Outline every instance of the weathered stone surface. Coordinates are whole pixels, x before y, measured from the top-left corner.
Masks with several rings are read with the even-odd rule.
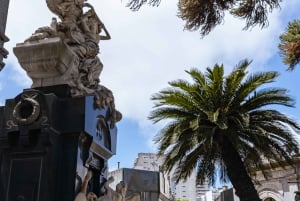
[[[267,170],[268,178],[264,177],[261,171],[257,171],[255,174],[254,180],[260,182],[256,184],[256,188],[258,192],[261,199],[264,200],[270,198],[272,198],[277,201],[287,201],[294,200],[295,195],[294,193],[299,190],[300,183],[299,179],[300,171],[300,159],[296,155],[293,159],[293,166],[287,165],[283,168],[279,167],[275,169],[271,169]]]
[[[14,52],[18,58],[21,65],[25,70],[33,81],[33,87],[51,86],[57,84],[68,84],[72,89],[72,96],[79,96],[95,93],[99,89],[100,77],[103,68],[103,64],[98,56],[99,50],[99,40],[110,40],[110,35],[106,28],[95,12],[93,6],[83,0],[46,0],[47,4],[50,10],[59,16],[60,21],[53,17],[50,26],[40,27],[23,43],[14,48]]]
[[[28,38],[22,43],[16,45],[14,52],[21,66],[32,80],[32,89],[28,89],[13,99],[7,100],[4,107],[0,107],[0,198],[6,201],[24,200],[33,201],[74,201],[75,196],[79,191],[85,174],[88,170],[92,172],[87,191],[94,192],[97,197],[101,196],[100,183],[102,176],[104,179],[108,159],[116,153],[117,129],[115,125],[122,117],[121,113],[116,110],[112,91],[100,84],[100,76],[103,66],[98,56],[100,40],[109,40],[110,36],[106,28],[97,15],[92,5],[82,0],[46,0],[49,9],[58,16],[59,20],[53,17],[50,26],[40,27]],[[24,166],[24,173],[20,172]]]
[[[62,41],[59,37],[56,37],[33,42],[27,42],[19,44],[13,49],[14,53],[18,59],[21,66],[27,73],[33,82],[32,87],[39,87],[56,85],[65,84],[70,84],[72,81],[72,76],[74,77],[78,76],[78,71],[79,59]]]

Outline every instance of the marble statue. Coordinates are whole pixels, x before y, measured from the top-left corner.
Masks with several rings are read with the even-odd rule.
[[[92,177],[92,171],[88,171],[83,181],[80,191],[75,198],[75,200],[73,201],[97,201],[97,196],[92,192],[88,192],[87,194],[87,190],[88,184]]]
[[[21,66],[32,80],[32,88],[49,87],[57,85],[67,85],[67,89],[72,97],[92,96],[94,103],[92,106],[95,112],[99,112],[96,125],[93,124],[98,142],[104,143],[105,148],[111,147],[107,139],[111,132],[116,132],[115,126],[117,122],[121,120],[122,115],[115,107],[114,97],[112,91],[100,83],[100,75],[103,69],[103,65],[99,57],[100,49],[99,43],[104,40],[111,40],[110,34],[106,27],[97,14],[93,6],[84,0],[46,0],[47,6],[56,16],[52,18],[48,26],[44,26],[36,29],[31,36],[24,40],[24,42],[17,44],[13,50]],[[31,123],[38,118],[40,106],[36,104],[35,97],[23,97],[18,104],[15,111],[14,120],[19,124],[26,125]],[[87,185],[92,176],[89,171],[83,182],[82,187],[75,200],[76,201],[94,201],[105,198],[97,198],[96,194],[87,191]],[[30,118],[23,118],[19,115],[21,106],[26,104],[33,107],[32,114],[29,115]],[[83,149],[81,156],[85,166],[89,157],[89,145]],[[108,189],[107,194],[119,194],[118,190],[111,193]],[[126,201],[122,199],[119,201]]]
[[[108,159],[116,153],[116,142],[117,134],[116,123],[121,120],[122,115],[115,107],[113,92],[100,83],[100,76],[103,69],[103,64],[99,57],[101,41],[111,39],[110,33],[97,14],[93,6],[84,0],[46,0],[47,6],[56,16],[50,20],[49,25],[37,28],[28,38],[14,47],[13,51],[21,66],[32,80],[32,89],[26,89],[23,93],[11,100],[5,110],[0,108],[0,112],[5,115],[0,122],[0,127],[6,147],[18,146],[18,152],[31,154],[34,149],[37,153],[46,153],[44,150],[52,150],[41,156],[41,161],[44,157],[49,158],[50,167],[38,176],[47,178],[41,182],[41,189],[46,189],[53,194],[53,198],[56,198],[58,193],[57,189],[63,189],[67,192],[73,192],[73,185],[64,185],[60,177],[49,178],[51,174],[58,175],[62,172],[67,172],[68,184],[75,181],[75,189],[74,194],[65,196],[68,200],[76,194],[75,201],[139,201],[139,195],[126,196],[127,186],[124,182],[120,182],[115,191],[108,187],[111,177],[105,185],[105,195],[98,198],[100,182],[107,176],[105,170]],[[40,168],[28,159],[29,175],[24,175],[24,180],[32,183],[31,176],[39,173],[34,169]],[[16,196],[17,200],[32,200],[36,194],[28,193],[32,188],[26,188],[24,195]],[[63,145],[67,145],[66,157],[58,157]],[[62,159],[69,161],[68,165],[59,165],[59,168],[51,168],[60,164]],[[8,200],[11,196],[5,186],[0,191],[0,195],[7,191]],[[89,170],[83,179],[82,174],[88,169],[92,169],[94,174]],[[4,35],[0,31],[0,44],[3,39]],[[16,189],[26,183],[14,185]],[[20,136],[8,133],[18,133],[20,130]],[[16,151],[13,147],[9,153],[13,153]],[[2,120],[6,120],[5,125],[1,124]],[[72,178],[77,170],[76,178]],[[50,195],[43,192],[42,196]],[[14,184],[20,180],[14,179]],[[58,133],[62,137],[57,138]],[[72,131],[72,136],[68,135]],[[20,169],[15,167],[15,171]]]
[[[108,185],[113,182],[114,182],[114,178],[112,177],[111,177],[105,182],[104,186],[105,190],[105,194],[104,196],[100,196],[97,201],[140,201],[140,194],[136,193],[129,196],[126,196],[127,189],[127,185],[124,181],[120,181],[116,186],[116,190],[114,190]]]
[[[95,98],[95,108],[102,109],[107,107],[110,114],[103,118],[110,123],[109,129],[114,128],[116,122],[120,121],[122,117],[121,113],[115,109],[114,98],[111,90],[100,84],[100,75],[103,69],[103,65],[99,57],[100,48],[99,44],[101,40],[110,40],[111,37],[107,29],[96,13],[93,6],[84,0],[46,0],[47,6],[59,18],[53,17],[49,26],[40,27],[28,38],[24,42],[19,44],[14,48],[14,52],[18,59],[22,67],[33,81],[32,88],[65,84],[71,87],[71,94],[73,97],[78,96],[93,95]],[[99,124],[97,127],[105,129],[104,124]]]
[[[77,96],[93,94],[97,91],[102,90],[103,87],[99,85],[100,81],[99,78],[103,68],[103,64],[98,56],[100,49],[99,44],[101,40],[110,40],[111,37],[107,29],[96,13],[93,6],[83,0],[46,0],[47,6],[53,13],[57,15],[59,19],[53,17],[49,26],[40,27],[28,38],[23,43],[19,44],[14,48],[14,52],[18,58],[21,65],[32,79],[33,83],[32,87],[40,87],[61,84],[66,84],[72,87],[72,96]]]
[[[106,120],[110,121],[110,128],[114,128],[115,127],[115,123],[121,120],[122,119],[122,115],[119,111],[115,109],[114,97],[112,91],[107,88],[104,86],[100,85],[99,89],[95,92],[94,101],[94,108],[97,108],[101,109],[105,107],[106,105],[108,108],[108,116],[103,118],[107,119]],[[105,129],[105,125],[104,127],[100,120],[98,126],[100,126]]]
[[[92,192],[87,192],[87,187],[89,182],[92,177],[92,172],[88,171],[86,175],[82,184],[80,192],[77,194],[74,201],[140,201],[140,194],[136,193],[128,196],[126,196],[127,189],[127,185],[124,181],[120,181],[116,186],[116,190],[114,190],[109,186],[113,181],[114,183],[114,179],[113,177],[109,177],[107,181],[104,183],[105,195],[98,197]]]

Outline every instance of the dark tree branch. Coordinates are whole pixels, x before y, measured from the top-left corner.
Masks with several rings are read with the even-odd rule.
[[[257,25],[263,28],[268,26],[268,13],[273,11],[274,8],[279,8],[281,0],[209,0],[178,0],[178,11],[179,9],[178,17],[179,17],[186,22],[185,29],[192,31],[199,30],[202,37],[210,33],[216,26],[220,24],[224,21],[225,11],[229,11],[233,15],[242,19],[246,21],[245,30]],[[127,6],[134,11],[138,10],[146,3],[152,6],[158,6],[161,0],[129,0]]]
[[[146,4],[147,3],[149,4],[147,5],[154,6],[159,6],[159,5],[161,1],[162,0],[130,0],[127,5],[127,8],[128,6],[131,10],[136,11],[140,9],[142,5]]]

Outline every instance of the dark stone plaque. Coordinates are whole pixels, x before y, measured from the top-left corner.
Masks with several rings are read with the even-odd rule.
[[[42,174],[43,162],[43,157],[35,158],[27,158],[15,158],[10,161],[9,177],[8,186],[8,192],[7,201],[23,200],[27,200],[38,201],[40,196],[41,178]]]

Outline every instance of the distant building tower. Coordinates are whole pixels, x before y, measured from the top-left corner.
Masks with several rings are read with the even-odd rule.
[[[151,153],[138,153],[138,155],[136,159],[135,160],[133,168],[136,169],[144,170],[155,171],[159,171],[160,169],[160,167],[163,162],[163,158],[159,158],[157,154]]]
[[[174,181],[175,183],[175,179],[173,177],[172,180],[172,186],[175,186],[175,189],[173,190],[175,198],[175,199],[179,199],[182,201],[198,201],[197,198],[196,179],[196,175],[194,170],[190,177],[185,181],[181,181],[177,184],[173,183]]]
[[[157,171],[141,170],[126,168],[122,168],[110,172],[109,175],[114,177],[115,181],[110,185],[114,190],[116,186],[120,181],[125,181],[128,186],[127,193],[126,197],[136,193],[140,194],[142,201],[172,201],[172,197],[169,193],[169,190],[165,189],[169,186],[165,184],[165,178],[161,173]]]
[[[169,182],[171,193],[175,198],[175,199],[179,199],[183,201],[206,201],[205,198],[207,192],[210,191],[210,187],[209,187],[208,183],[206,183],[202,185],[197,185],[196,182],[196,170],[194,170],[191,176],[185,181],[181,181],[177,184],[175,184],[175,179],[172,175],[172,173],[168,175],[169,174],[163,174],[165,178],[168,178],[170,183]],[[147,170],[152,171],[156,171],[163,170],[162,166],[164,158],[162,157],[159,158],[157,154],[151,153],[139,153],[134,163],[134,169]]]

